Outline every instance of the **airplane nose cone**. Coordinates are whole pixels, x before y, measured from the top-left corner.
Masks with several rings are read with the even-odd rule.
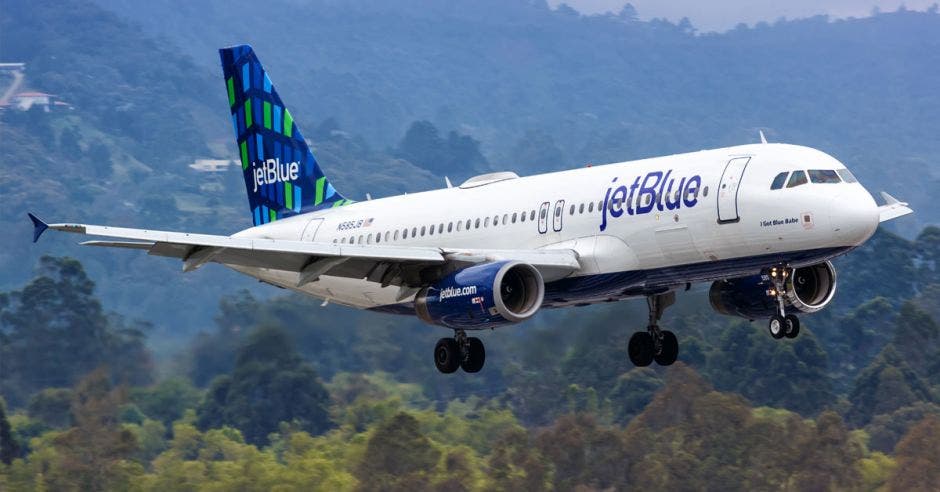
[[[830,202],[830,222],[834,236],[846,245],[858,245],[866,241],[877,229],[879,222],[878,207],[870,194],[859,186],[856,190],[846,190],[835,195]]]

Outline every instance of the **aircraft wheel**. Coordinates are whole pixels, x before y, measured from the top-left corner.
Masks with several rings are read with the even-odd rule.
[[[787,324],[786,319],[778,314],[774,314],[776,315],[771,316],[769,321],[768,328],[770,335],[775,339],[779,339],[783,338],[786,334],[787,330]]]
[[[786,337],[792,339],[797,337],[800,331],[800,322],[797,316],[793,314],[787,314],[785,318],[787,330],[786,331]]]
[[[673,364],[677,359],[679,347],[677,338],[673,332],[666,330],[661,332],[662,336],[661,347],[660,353],[653,356],[656,363],[662,366],[668,366]]]
[[[481,370],[485,361],[485,348],[480,338],[470,337],[467,340],[467,349],[469,353],[467,358],[461,359],[460,365],[463,370],[468,373],[475,373]]]
[[[434,350],[434,357],[435,365],[440,372],[447,374],[455,372],[460,364],[460,353],[457,341],[453,338],[441,338],[437,343]]]
[[[642,331],[638,331],[633,334],[630,339],[628,345],[628,354],[631,362],[638,367],[644,367],[648,366],[652,363],[654,356],[654,344],[652,336],[648,332]]]

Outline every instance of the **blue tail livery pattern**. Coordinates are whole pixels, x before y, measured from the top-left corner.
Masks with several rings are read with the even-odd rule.
[[[267,74],[250,46],[240,45],[219,50],[237,143],[254,225],[260,225],[293,215],[344,205],[351,202],[335,190],[320,168],[288,109],[284,105]]]

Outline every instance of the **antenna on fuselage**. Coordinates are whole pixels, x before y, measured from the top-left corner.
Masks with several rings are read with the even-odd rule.
[[[366,195],[367,201],[371,201],[372,199],[371,195],[370,193],[366,193]]]
[[[453,187],[451,182],[447,176],[444,177],[445,183],[447,188],[451,188]]]
[[[762,144],[766,144],[768,143],[762,130],[759,130],[760,139]]]

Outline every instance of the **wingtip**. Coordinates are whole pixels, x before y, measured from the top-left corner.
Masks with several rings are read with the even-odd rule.
[[[28,213],[28,217],[29,217],[34,227],[33,232],[33,242],[36,243],[45,230],[47,230],[49,225],[32,213]]]

